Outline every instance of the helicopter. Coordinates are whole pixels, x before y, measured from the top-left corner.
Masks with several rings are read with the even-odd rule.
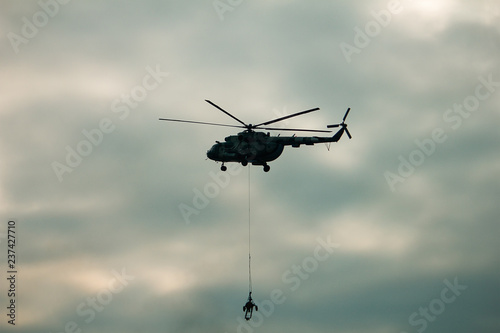
[[[348,108],[340,124],[327,125],[327,128],[332,128],[341,127],[332,137],[306,136],[272,136],[268,133],[255,130],[263,130],[330,133],[332,130],[297,129],[269,127],[263,127],[280,121],[319,110],[319,108],[315,108],[299,112],[254,125],[252,124],[247,124],[209,100],[204,100],[242,125],[233,125],[165,118],[158,118],[162,121],[180,122],[207,125],[237,128],[242,128],[246,129],[236,135],[232,135],[225,137],[224,142],[217,141],[207,152],[207,157],[212,160],[222,163],[220,170],[224,171],[228,170],[224,163],[229,162],[235,162],[240,163],[245,167],[249,162],[253,165],[262,165],[265,172],[269,171],[270,167],[267,163],[276,159],[281,155],[286,145],[297,148],[301,145],[313,145],[317,143],[322,143],[337,142],[345,132],[350,140],[352,137],[348,130],[345,121],[351,109]]]

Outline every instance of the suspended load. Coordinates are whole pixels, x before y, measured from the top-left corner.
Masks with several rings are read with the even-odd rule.
[[[247,302],[243,307],[243,311],[245,312],[245,318],[248,322],[249,319],[251,319],[253,312],[254,307],[256,311],[258,311],[258,307],[253,301],[251,296],[252,292],[250,290]]]

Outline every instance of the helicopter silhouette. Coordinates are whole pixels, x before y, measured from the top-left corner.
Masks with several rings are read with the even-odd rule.
[[[319,110],[319,108],[315,108],[299,112],[254,125],[247,124],[209,100],[205,100],[210,104],[238,122],[242,125],[232,125],[176,119],[162,118],[158,119],[164,121],[189,123],[218,126],[238,128],[244,128],[245,130],[235,135],[226,136],[224,142],[217,141],[207,152],[207,157],[212,160],[222,163],[221,170],[226,172],[227,168],[223,163],[230,162],[235,162],[240,163],[245,167],[249,162],[253,165],[262,165],[265,172],[269,171],[270,167],[267,163],[276,159],[282,154],[285,146],[300,147],[300,145],[313,145],[317,143],[322,143],[337,142],[345,132],[351,140],[352,137],[348,130],[345,121],[351,109],[348,108],[341,123],[326,126],[332,128],[341,127],[332,137],[306,136],[271,136],[268,131],[267,133],[254,130],[262,130],[332,133],[328,130],[299,129],[268,127],[262,127],[287,119]]]

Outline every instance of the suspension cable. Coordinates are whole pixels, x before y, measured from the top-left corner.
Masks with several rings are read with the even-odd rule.
[[[250,187],[251,189],[250,183],[251,185],[250,178],[250,171],[251,167],[249,165],[248,170],[248,251],[249,257],[248,255],[249,261],[249,293],[253,292],[252,291],[251,266],[251,215],[251,194]]]

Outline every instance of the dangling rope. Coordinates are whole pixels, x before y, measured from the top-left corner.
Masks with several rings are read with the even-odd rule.
[[[248,167],[248,248],[249,254],[248,259],[249,257],[249,293],[253,292],[252,291],[251,269],[251,217],[251,205],[250,178],[250,171],[251,167]]]
[[[245,318],[247,321],[251,319],[254,308],[258,312],[258,306],[253,302],[252,297],[252,290],[251,267],[251,194],[250,190],[251,186],[250,177],[250,167],[248,167],[248,253],[249,265],[248,263],[249,271],[249,293],[247,301],[243,307],[243,311],[245,312]]]

